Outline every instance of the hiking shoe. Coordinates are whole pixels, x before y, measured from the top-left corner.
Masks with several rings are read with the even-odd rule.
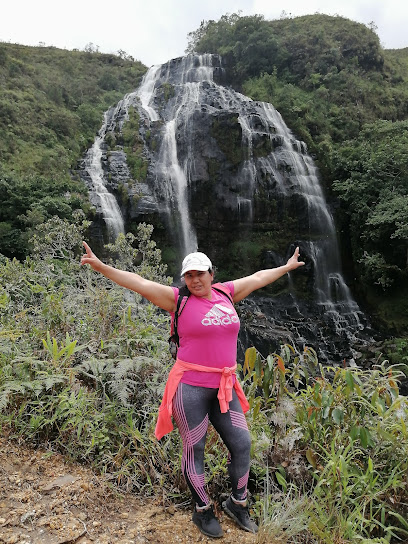
[[[230,496],[227,500],[222,503],[223,509],[229,517],[233,519],[241,528],[249,532],[254,533],[258,533],[258,527],[254,521],[252,521],[249,515],[249,511],[248,506],[244,506],[235,503]]]
[[[197,511],[195,507],[192,517],[193,522],[199,529],[204,535],[215,538],[219,538],[223,536],[223,531],[217,519],[214,514],[212,506],[206,510]]]

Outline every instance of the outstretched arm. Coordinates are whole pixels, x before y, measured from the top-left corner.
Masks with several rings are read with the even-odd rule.
[[[305,264],[303,261],[299,261],[299,247],[297,247],[294,253],[285,265],[276,268],[261,270],[249,276],[234,280],[234,296],[233,298],[234,302],[238,302],[246,297],[255,290],[264,287],[269,284],[274,282],[285,274]]]
[[[154,304],[159,307],[170,312],[175,311],[176,307],[175,303],[174,294],[172,288],[153,281],[147,280],[143,278],[139,275],[134,273],[120,270],[105,264],[94,254],[87,243],[83,242],[86,253],[81,257],[81,265],[88,264],[95,270],[119,285],[136,292],[140,294]]]

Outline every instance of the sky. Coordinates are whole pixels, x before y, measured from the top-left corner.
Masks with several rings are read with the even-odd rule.
[[[62,2],[55,0],[13,0],[2,6],[0,18],[0,41],[30,45],[43,44],[60,48],[83,50],[90,43],[102,53],[117,53],[120,49],[147,66],[164,63],[171,59],[184,55],[188,42],[188,33],[198,29],[201,21],[218,20],[223,15],[241,12],[241,16],[260,14],[267,20],[279,19],[285,11],[287,16],[297,16],[317,13],[342,16],[367,25],[374,24],[382,46],[387,49],[408,47],[408,2],[404,0],[289,0],[282,2],[268,0],[121,0],[117,5],[111,0],[73,0]]]

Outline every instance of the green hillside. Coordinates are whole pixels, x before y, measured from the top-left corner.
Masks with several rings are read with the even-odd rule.
[[[129,92],[137,87],[146,69],[140,62],[136,62],[124,55],[120,56],[103,54],[93,51],[68,51],[50,47],[30,47],[0,42],[0,188],[2,197],[0,208],[0,252],[8,256],[24,257],[28,252],[27,241],[31,227],[55,215],[68,219],[72,218],[72,211],[79,208],[89,210],[87,191],[83,184],[71,178],[70,171],[93,141],[102,123],[103,113]]]

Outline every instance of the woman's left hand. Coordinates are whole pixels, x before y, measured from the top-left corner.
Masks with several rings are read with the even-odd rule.
[[[300,255],[299,247],[296,247],[294,254],[290,258],[287,262],[287,264],[290,268],[290,270],[293,270],[306,264],[302,261],[299,261]]]

